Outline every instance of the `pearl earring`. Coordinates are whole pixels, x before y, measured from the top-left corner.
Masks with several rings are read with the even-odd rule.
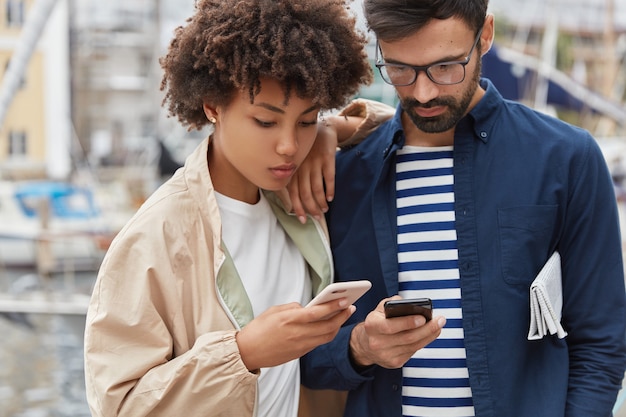
[[[216,122],[216,118],[214,117],[210,117],[209,120],[212,124],[215,124]]]

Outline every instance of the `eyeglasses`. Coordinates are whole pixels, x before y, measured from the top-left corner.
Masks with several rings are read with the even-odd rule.
[[[482,33],[482,27],[476,37],[473,45],[467,56],[464,60],[454,61],[440,62],[425,66],[414,66],[406,64],[386,63],[381,60],[379,56],[380,47],[377,39],[375,57],[376,66],[385,82],[394,86],[407,86],[413,84],[416,80],[419,73],[424,71],[432,82],[441,85],[450,85],[462,83],[465,78],[465,67],[470,61]],[[382,50],[380,54],[382,57]]]

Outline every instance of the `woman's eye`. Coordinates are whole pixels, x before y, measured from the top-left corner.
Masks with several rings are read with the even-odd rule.
[[[255,119],[256,123],[260,125],[262,127],[271,127],[275,125],[275,123],[273,122],[267,122],[257,119]]]
[[[317,118],[316,120],[310,121],[305,121],[301,122],[301,125],[305,127],[316,126],[317,124]]]

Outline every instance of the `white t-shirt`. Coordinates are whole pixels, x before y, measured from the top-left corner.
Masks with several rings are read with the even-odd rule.
[[[312,286],[304,258],[279,223],[262,192],[259,203],[252,205],[215,193],[222,218],[224,242],[232,257],[251,302],[255,317],[274,305],[283,304],[296,301],[304,305],[311,299]],[[259,417],[296,417],[298,408],[300,379],[299,361],[297,359],[275,367],[262,369],[259,381]]]

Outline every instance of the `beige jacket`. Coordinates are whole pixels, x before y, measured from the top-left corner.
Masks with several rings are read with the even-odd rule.
[[[231,258],[222,244],[220,216],[207,164],[207,139],[188,158],[184,166],[149,198],[113,241],[100,269],[87,315],[85,335],[85,373],[88,402],[93,416],[244,417],[256,415],[258,375],[248,371],[241,359],[235,339],[236,332],[253,318],[251,305]],[[278,219],[299,248],[309,264],[315,294],[332,281],[332,263],[325,225],[311,220],[304,226],[282,209],[274,193],[267,193]]]

